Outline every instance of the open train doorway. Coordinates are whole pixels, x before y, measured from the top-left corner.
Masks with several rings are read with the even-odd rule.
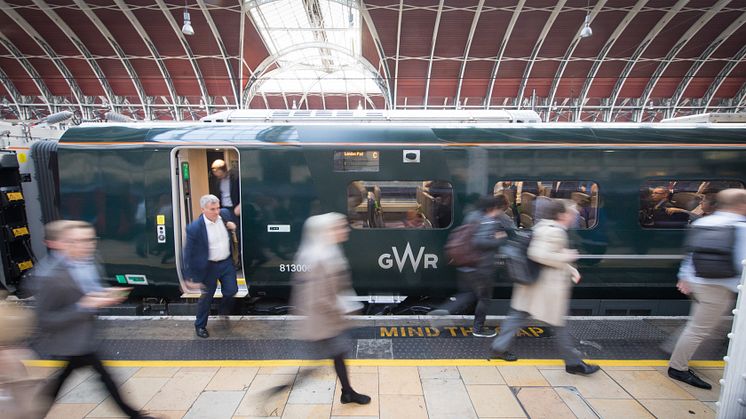
[[[221,202],[221,207],[228,209],[231,213],[237,226],[234,234],[230,234],[234,266],[237,271],[238,292],[235,297],[240,298],[248,296],[248,288],[243,269],[242,252],[243,244],[242,229],[240,223],[240,170],[238,149],[233,148],[179,147],[172,151],[173,178],[172,176],[174,212],[174,231],[179,279],[182,291],[182,298],[199,298],[199,292],[186,287],[183,275],[183,250],[186,243],[186,226],[201,216],[200,198],[207,194],[215,195]],[[216,299],[222,297],[220,283],[215,294]]]

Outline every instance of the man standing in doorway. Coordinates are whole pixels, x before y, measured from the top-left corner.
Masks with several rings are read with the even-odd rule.
[[[197,287],[201,288],[201,295],[198,305],[195,326],[197,337],[208,338],[209,334],[206,328],[211,305],[218,281],[220,281],[222,297],[219,314],[224,315],[229,314],[233,304],[234,297],[238,290],[236,274],[231,258],[230,231],[234,231],[236,227],[231,214],[226,208],[220,208],[220,201],[216,196],[208,194],[201,197],[200,204],[202,215],[196,220],[187,226],[187,237],[184,252],[184,275],[190,288]]]
[[[233,170],[228,170],[225,160],[219,159],[215,159],[211,165],[211,171],[217,181],[212,190],[219,192],[220,202],[220,207],[229,209],[234,216],[239,216],[238,208],[240,204],[240,200],[239,179],[237,173]]]

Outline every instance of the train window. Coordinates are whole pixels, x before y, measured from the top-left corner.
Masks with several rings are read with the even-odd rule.
[[[379,172],[379,159],[380,153],[377,151],[346,151],[334,151],[334,172]]]
[[[647,181],[641,186],[639,196],[640,202],[639,219],[640,225],[644,228],[677,229],[685,228],[688,224],[697,219],[709,214],[715,210],[715,197],[718,191],[730,188],[744,189],[744,185],[741,181],[725,180],[703,180],[653,180]]]
[[[451,184],[446,181],[354,181],[347,186],[348,216],[352,228],[361,229],[430,229],[447,228],[451,225],[453,210],[453,189]]]
[[[530,228],[542,218],[542,203],[549,198],[570,199],[574,201],[578,210],[578,218],[575,229],[590,229],[596,227],[598,216],[598,185],[591,181],[534,181],[515,180],[511,181],[498,181],[493,188],[494,195],[505,195],[511,205],[506,213],[513,218],[517,226],[521,228]]]

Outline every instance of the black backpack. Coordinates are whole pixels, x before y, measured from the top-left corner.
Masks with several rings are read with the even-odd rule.
[[[540,273],[541,268],[540,264],[528,258],[528,250],[532,237],[532,230],[517,230],[505,245],[501,246],[500,251],[507,273],[510,279],[517,284],[530,285],[537,281]]]
[[[697,276],[701,278],[714,279],[731,278],[739,275],[734,259],[734,250],[736,238],[736,226],[710,226],[692,225],[687,233],[686,244],[687,251],[691,253],[693,265]]]
[[[479,262],[481,254],[474,246],[473,240],[480,223],[468,223],[455,228],[449,235],[444,249],[450,265],[458,267],[475,267]]]

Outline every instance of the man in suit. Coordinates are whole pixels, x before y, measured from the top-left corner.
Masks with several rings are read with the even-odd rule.
[[[105,289],[99,284],[100,268],[94,261],[96,246],[95,229],[89,224],[82,221],[59,220],[45,225],[45,241],[51,253],[37,265],[33,273],[32,282],[35,292],[39,333],[35,348],[42,354],[61,358],[68,363],[61,372],[52,377],[42,390],[46,410],[51,406],[64,382],[75,369],[90,366],[97,372],[108,391],[121,410],[131,418],[150,418],[126,403],[122,398],[112,378],[103,365],[97,353],[96,318],[97,309],[122,302],[126,297],[126,290]]]
[[[650,197],[648,206],[641,209],[640,214],[640,222],[643,227],[652,228],[684,228],[688,223],[688,214],[672,213],[669,209],[674,206],[669,200],[669,190],[665,187],[660,186],[653,188],[650,192]]]
[[[216,196],[209,194],[201,197],[200,204],[202,215],[186,227],[187,236],[184,251],[184,276],[189,288],[201,287],[201,295],[198,305],[195,326],[197,336],[204,338],[210,337],[206,327],[211,305],[218,281],[220,281],[222,297],[219,314],[224,315],[230,313],[235,295],[238,291],[236,273],[232,262],[229,230],[234,231],[236,226],[232,219],[231,212],[225,208],[220,209],[220,201]]]

